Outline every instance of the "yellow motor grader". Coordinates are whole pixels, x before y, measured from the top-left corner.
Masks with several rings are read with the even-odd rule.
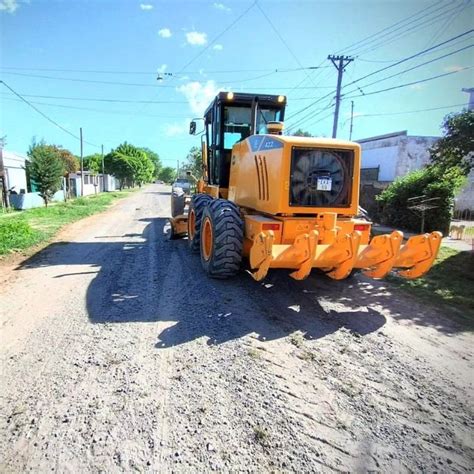
[[[426,273],[431,267],[440,247],[442,235],[438,232],[411,237],[404,244],[402,232],[396,231],[370,239],[371,223],[359,217],[359,190],[361,151],[359,144],[341,140],[282,135],[286,96],[220,92],[204,113],[204,128],[201,135],[203,173],[197,184],[197,190],[181,213],[170,220],[174,237],[187,235],[190,250],[200,253],[202,265],[206,273],[212,278],[229,278],[239,272],[243,258],[247,258],[254,280],[262,280],[271,268],[283,268],[291,270],[290,276],[298,280],[306,278],[313,268],[318,268],[334,279],[345,279],[357,268],[371,278],[382,278],[394,268],[406,279],[414,279]],[[198,123],[196,119],[190,123],[190,134],[196,134]]]

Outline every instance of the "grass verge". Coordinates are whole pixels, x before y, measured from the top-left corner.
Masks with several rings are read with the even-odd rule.
[[[65,225],[104,210],[115,200],[129,195],[131,191],[103,193],[87,197],[74,199],[64,203],[53,203],[47,209],[45,207],[6,213],[0,216],[0,256],[8,254],[27,250],[50,239]]]
[[[392,275],[386,277],[390,282],[411,293],[436,305],[448,305],[456,308],[466,315],[474,316],[474,253],[467,251],[459,251],[446,247],[441,247],[440,251],[433,267],[424,277],[414,280],[406,280],[400,277]]]

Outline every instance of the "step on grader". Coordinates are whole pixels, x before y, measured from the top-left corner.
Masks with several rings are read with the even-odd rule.
[[[342,140],[282,135],[286,98],[282,96],[220,92],[204,113],[201,135],[202,157],[202,177],[198,180],[195,193],[180,213],[171,219],[172,235],[176,237],[187,235],[190,250],[200,254],[203,269],[212,278],[227,278],[238,274],[243,258],[248,259],[251,274],[256,281],[263,280],[271,268],[285,268],[291,271],[290,276],[298,280],[306,278],[314,268],[320,269],[333,279],[344,279],[357,269],[372,278],[381,279],[393,269],[408,280],[420,277],[430,269],[439,250],[442,235],[438,232],[410,237],[405,243],[401,231],[373,237],[370,241],[371,223],[359,217],[359,191],[361,152],[359,144]],[[190,133],[196,136],[199,123],[197,119],[190,123]]]

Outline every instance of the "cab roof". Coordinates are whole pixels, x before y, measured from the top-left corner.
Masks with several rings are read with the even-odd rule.
[[[254,93],[228,92],[225,91],[219,92],[215,98],[207,108],[204,114],[205,117],[216,102],[228,104],[251,105],[254,99],[258,98],[259,105],[267,107],[270,106],[282,108],[286,107],[286,96]],[[279,101],[277,100],[283,96],[283,101]],[[232,94],[232,98],[228,98],[230,94]]]

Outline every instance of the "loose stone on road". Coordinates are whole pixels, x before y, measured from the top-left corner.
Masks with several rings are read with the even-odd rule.
[[[402,295],[385,283],[357,278],[336,283],[317,273],[298,283],[282,271],[271,272],[263,284],[254,282],[244,270],[232,280],[209,280],[203,273],[198,256],[189,253],[186,240],[168,241],[169,186],[151,185],[116,204],[106,212],[71,225],[43,251],[12,268],[0,267],[1,366],[2,370],[0,451],[2,472],[45,471],[75,472],[118,471],[201,472],[210,470],[263,472],[366,471],[471,471],[474,462],[473,427],[473,336],[461,323],[454,322],[442,311]]]

